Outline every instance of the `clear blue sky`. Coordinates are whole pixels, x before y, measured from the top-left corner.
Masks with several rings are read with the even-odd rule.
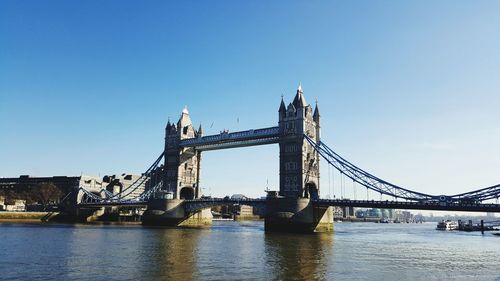
[[[140,173],[159,155],[163,146],[164,129],[168,116],[176,121],[184,105],[188,105],[195,126],[202,122],[206,133],[218,133],[221,129],[239,130],[276,125],[281,94],[290,102],[300,80],[308,103],[318,99],[321,112],[323,140],[351,161],[385,179],[418,191],[436,194],[462,192],[500,182],[500,1],[122,1],[5,1],[0,1],[0,178],[28,174],[35,176]],[[278,147],[268,146],[204,153],[202,184],[215,195],[238,193],[261,196],[268,178],[271,189],[278,188]],[[328,172],[323,164],[322,195],[328,192]]]

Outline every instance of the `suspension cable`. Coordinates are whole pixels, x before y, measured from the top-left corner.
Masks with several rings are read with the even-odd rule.
[[[353,188],[354,200],[357,200],[356,192],[356,188],[355,183],[356,183],[353,179]]]
[[[495,185],[488,187],[465,193],[457,194],[449,196],[439,195],[431,195],[410,190],[393,184],[379,178],[367,172],[356,166],[339,155],[321,141],[316,142],[305,134],[305,139],[310,143],[319,155],[323,158],[332,166],[343,174],[365,187],[372,190],[392,197],[415,201],[440,201],[455,202],[484,201],[500,197],[500,184]]]
[[[331,198],[331,179],[330,177],[331,169],[330,165],[328,165],[328,197]]]

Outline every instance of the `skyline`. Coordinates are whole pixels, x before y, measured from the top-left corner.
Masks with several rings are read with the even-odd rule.
[[[322,139],[344,157],[366,170],[386,180],[416,191],[434,194],[454,194],[496,184],[500,181],[500,112],[500,86],[498,80],[500,72],[500,20],[497,16],[500,3],[493,1],[474,3],[455,1],[383,4],[366,2],[361,4],[321,2],[317,5],[298,2],[278,2],[269,4],[224,2],[219,5],[202,3],[195,6],[157,2],[149,7],[136,5],[132,2],[86,3],[53,2],[47,4],[29,2],[0,2],[0,32],[5,42],[0,48],[0,130],[9,133],[0,138],[0,177],[15,177],[25,173],[34,176],[140,173],[155,159],[163,147],[164,129],[168,116],[175,122],[186,104],[196,127],[202,122],[205,134],[215,134],[224,129],[236,131],[277,125],[279,103],[282,94],[287,103],[292,100],[298,83],[302,82],[307,102],[313,104],[318,99],[322,120]],[[278,187],[278,147],[274,145],[203,153],[202,184],[215,195],[242,193],[251,196],[262,196],[268,179],[271,190]],[[322,161],[321,194],[328,190],[328,171]]]

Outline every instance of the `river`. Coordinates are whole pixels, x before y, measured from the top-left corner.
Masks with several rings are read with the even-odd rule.
[[[265,233],[263,222],[246,222],[216,221],[211,228],[201,229],[157,228],[146,228],[139,225],[33,224],[0,223],[0,280],[7,280],[427,280],[500,280],[500,237],[490,234],[436,231],[434,223],[412,224],[335,223],[335,233],[307,235]]]

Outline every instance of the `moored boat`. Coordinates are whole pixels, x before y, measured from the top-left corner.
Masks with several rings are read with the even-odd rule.
[[[449,220],[444,221],[438,222],[436,229],[439,230],[454,230],[458,229],[459,226],[457,222]]]

